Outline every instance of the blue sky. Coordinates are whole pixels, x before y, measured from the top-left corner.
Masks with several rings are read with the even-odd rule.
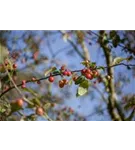
[[[56,34],[50,37],[50,44],[54,54],[55,52],[56,54],[56,59],[57,59],[65,64],[67,64],[67,66],[73,70],[83,68],[83,66],[79,64],[82,60],[82,58],[75,53],[77,52],[72,53],[69,51],[73,49],[72,48],[68,42],[64,42],[62,38],[60,38],[60,34]],[[88,94],[91,94],[89,95],[78,98],[76,98],[76,93],[75,95],[76,89],[77,87],[74,85],[73,84],[71,88],[69,88],[72,93],[73,93],[71,98],[70,99],[66,99],[65,97],[65,105],[67,105],[73,107],[75,110],[76,111],[80,113],[81,115],[86,116],[94,111],[94,106],[95,106],[100,103],[99,102],[100,96],[96,91],[95,96],[96,94],[95,98],[91,98],[92,92]],[[96,64],[99,65],[103,65],[104,67],[105,62],[104,58],[102,56],[102,50],[100,49],[99,48],[97,44],[93,44],[91,47],[88,43],[87,45],[90,53],[91,61],[98,63]],[[135,83],[135,79],[133,77],[132,79],[131,71],[126,71],[128,70],[124,67],[121,66],[116,68],[115,67],[116,73],[115,79],[117,79],[117,72],[121,71],[122,72],[127,76],[130,77],[132,82],[124,87],[123,90],[124,93],[135,93],[135,89],[134,87]],[[52,56],[50,50],[48,49],[46,45],[48,41],[47,40],[45,37],[41,45],[40,46],[40,55],[45,55],[49,57],[50,59]],[[21,39],[19,40],[17,40],[17,44],[12,45],[11,42],[8,42],[8,45],[11,47],[16,49],[23,48],[26,46],[22,41]],[[107,115],[103,117],[96,115],[95,115],[92,117],[86,119],[91,120],[100,120],[109,119]],[[12,31],[12,33],[10,37],[8,37],[9,39],[14,37],[16,36],[20,37],[24,31]],[[117,48],[117,52],[115,49],[116,55],[126,57],[128,56],[121,52],[121,48]],[[41,31],[35,31],[34,34],[40,37],[44,36],[43,35],[43,32]],[[61,93],[64,89],[58,89],[56,87],[53,87],[53,91],[56,92],[59,90],[60,90]],[[63,47],[67,47],[66,49],[61,52],[57,54],[59,50],[65,48]],[[99,87],[101,90],[101,92],[103,88],[99,83]],[[104,103],[101,103],[102,107],[105,107]],[[54,65],[55,64],[51,64],[50,66]],[[40,69],[43,67],[41,65]],[[42,74],[42,70],[40,70]]]

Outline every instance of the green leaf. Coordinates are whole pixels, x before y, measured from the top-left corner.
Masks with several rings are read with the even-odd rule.
[[[77,92],[76,96],[79,97],[77,96],[82,96],[86,94],[88,91],[89,84],[88,80],[86,80],[82,82],[79,86],[77,90]]]
[[[46,76],[50,73],[51,73],[57,69],[56,67],[53,67],[49,69],[44,72],[45,77]]]
[[[2,113],[6,111],[6,109],[1,106],[0,107],[0,113]]]
[[[135,107],[135,102],[133,101],[129,102],[124,106],[125,111],[126,110],[128,110],[131,109],[134,105]]]
[[[100,66],[96,69],[102,69],[104,72],[105,68],[102,66]]]
[[[104,76],[103,78],[102,76],[102,80],[104,83],[106,88],[107,88],[109,83],[108,80],[109,82],[108,76]],[[109,78],[111,78],[110,76]]]
[[[112,30],[112,32],[111,30],[109,34],[111,39],[113,39],[116,35],[117,34],[116,31]]]
[[[47,103],[43,106],[45,110],[47,110],[51,107],[51,103]]]
[[[28,102],[27,107],[27,108],[31,108],[35,107],[34,104],[29,104]]]
[[[121,62],[125,60],[127,60],[127,58],[116,57],[113,61],[113,63],[111,64],[115,65],[120,63]]]
[[[86,61],[82,61],[81,64],[85,66],[87,65],[87,62]]]
[[[37,92],[29,88],[24,88],[23,90],[32,94],[32,95],[37,97],[39,95],[36,93]]]
[[[76,79],[75,83],[76,85],[82,83],[85,79],[85,77],[84,76],[80,76]]]
[[[11,111],[12,113],[22,109],[22,108],[17,105],[17,103],[13,103],[9,104],[11,105]]]
[[[72,85],[73,81],[72,78],[68,81],[68,85]]]
[[[56,70],[52,72],[53,75],[58,74],[60,74],[60,70]]]
[[[4,63],[5,58],[7,58],[9,53],[8,49],[0,44],[0,64]]]
[[[27,107],[28,108],[32,108],[36,106],[36,105],[40,106],[40,100],[38,98],[34,98],[29,101],[32,102],[32,104],[28,104]]]
[[[40,100],[37,98],[35,98],[35,100],[34,98],[32,102],[36,105],[36,104],[40,106]]]
[[[91,64],[90,62],[90,67],[93,68],[97,67],[96,66],[96,62],[92,62]]]
[[[24,118],[25,121],[35,121],[36,119],[36,115],[35,114],[31,114]]]

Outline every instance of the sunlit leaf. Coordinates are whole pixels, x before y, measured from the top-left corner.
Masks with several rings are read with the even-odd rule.
[[[79,97],[77,96],[82,96],[86,94],[88,91],[89,84],[88,80],[86,80],[82,82],[79,86],[77,90],[77,92],[76,96]]]
[[[0,113],[2,113],[6,111],[6,109],[1,106],[0,107]]]
[[[47,103],[43,106],[45,110],[47,110],[51,107],[51,103]]]
[[[45,77],[46,76],[51,73],[57,69],[56,67],[53,67],[49,69],[44,72]]]
[[[81,64],[85,66],[86,66],[87,62],[86,61],[82,61]]]
[[[128,58],[116,57],[113,61],[113,65],[114,65],[118,64],[127,59]]]
[[[105,68],[102,66],[100,66],[96,69],[102,69],[104,72]]]
[[[97,67],[96,66],[96,62],[92,62],[91,64],[90,62],[90,67],[93,68]]]
[[[23,90],[30,93],[34,96],[38,96],[38,94],[33,90],[29,88],[24,88]]]
[[[40,105],[40,100],[37,98],[36,97],[33,101],[34,104]]]
[[[68,85],[72,85],[73,81],[72,78],[71,78],[68,83]]]

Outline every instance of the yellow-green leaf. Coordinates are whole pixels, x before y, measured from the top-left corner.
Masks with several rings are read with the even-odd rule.
[[[77,90],[77,92],[76,96],[79,97],[77,96],[82,96],[86,94],[88,91],[89,84],[88,80],[86,80],[82,82],[79,86]]]
[[[44,72],[45,77],[46,76],[57,69],[56,67],[53,67],[49,69]]]
[[[113,64],[111,65],[115,65],[120,63],[121,62],[125,60],[127,60],[127,58],[116,57],[113,61]]]
[[[51,103],[47,103],[43,106],[45,110],[47,110],[51,107]]]

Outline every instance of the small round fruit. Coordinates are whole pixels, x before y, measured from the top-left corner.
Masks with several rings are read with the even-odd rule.
[[[85,75],[86,78],[91,80],[92,79],[92,75],[87,73]]]
[[[26,84],[22,84],[21,88],[22,86],[22,88],[26,88]]]
[[[72,72],[71,74],[71,71],[67,71],[67,76],[71,76]]]
[[[64,87],[64,83],[63,80],[60,80],[59,83],[59,87],[62,88]]]
[[[61,80],[63,81],[66,86],[68,84],[68,80],[66,79]]]
[[[94,77],[95,77],[99,76],[99,72],[96,70],[94,70],[93,73]]]
[[[17,68],[17,64],[13,64],[13,68],[16,69]]]
[[[86,73],[92,74],[91,73],[93,72],[89,69],[86,69]]]
[[[37,107],[36,110],[36,114],[40,116],[43,116],[44,114],[43,108],[39,107]]]
[[[48,80],[51,82],[54,82],[54,77],[52,76],[50,76]]]
[[[22,84],[26,84],[26,80],[22,80]]]
[[[81,72],[83,74],[87,73],[86,72],[86,69],[82,69]]]
[[[68,72],[69,71],[64,71],[62,74],[66,76],[67,76]]]
[[[73,79],[73,81],[76,81],[78,77],[76,76],[74,76]]]
[[[18,99],[17,102],[16,102],[19,107],[22,107],[24,103],[23,99]]]

